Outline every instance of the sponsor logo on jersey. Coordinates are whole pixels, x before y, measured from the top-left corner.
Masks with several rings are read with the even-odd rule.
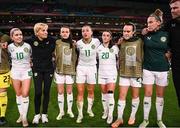
[[[95,49],[95,45],[94,44],[90,47],[93,49]]]
[[[26,46],[24,49],[24,52],[28,53],[29,51],[29,50]]]
[[[38,46],[40,44],[36,41],[35,40],[33,44],[35,45],[33,46]]]
[[[160,38],[161,42],[166,42],[167,38],[163,36],[163,37]]]

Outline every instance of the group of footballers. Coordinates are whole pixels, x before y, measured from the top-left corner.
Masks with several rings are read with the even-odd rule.
[[[66,85],[67,101],[67,113],[70,118],[74,118],[74,114],[72,110],[73,100],[73,85],[76,78],[77,94],[77,101],[76,103],[78,111],[77,123],[81,123],[83,120],[83,112],[85,85],[87,83],[87,99],[88,103],[87,108],[87,113],[90,117],[94,117],[95,115],[92,110],[94,99],[94,90],[96,82],[100,85],[102,96],[102,102],[103,110],[102,119],[107,119],[106,122],[115,128],[123,124],[123,115],[126,104],[126,98],[129,86],[131,86],[132,92],[132,110],[128,122],[129,126],[135,124],[136,118],[136,113],[138,109],[140,101],[139,94],[139,88],[143,85],[145,91],[143,104],[144,114],[143,122],[138,126],[142,128],[147,127],[149,123],[149,114],[151,107],[151,98],[153,90],[153,84],[156,84],[156,99],[157,121],[157,125],[162,128],[166,127],[162,120],[164,101],[164,95],[165,89],[168,84],[168,75],[170,54],[168,44],[169,39],[168,35],[169,34],[162,29],[163,19],[163,14],[161,10],[157,9],[154,13],[150,14],[147,20],[147,28],[142,29],[142,36],[138,37],[135,35],[136,31],[136,26],[132,23],[125,24],[123,28],[123,36],[119,39],[117,43],[113,43],[112,38],[112,33],[107,30],[102,32],[102,43],[98,39],[92,37],[93,33],[92,28],[88,25],[82,26],[82,39],[78,40],[77,42],[72,39],[71,30],[67,25],[60,28],[60,38],[55,39],[48,35],[48,25],[44,23],[36,23],[34,27],[34,35],[28,39],[24,41],[22,31],[18,28],[14,28],[10,30],[10,37],[12,41],[8,46],[9,38],[7,35],[2,35],[1,39],[0,56],[1,54],[0,64],[0,125],[6,124],[5,115],[7,104],[7,89],[9,86],[11,77],[13,87],[16,94],[16,101],[19,112],[19,117],[16,122],[21,123],[25,127],[29,126],[27,116],[29,104],[29,93],[31,82],[31,77],[33,77],[35,90],[34,102],[35,108],[35,115],[32,122],[34,124],[39,124],[40,118],[43,124],[44,123],[48,122],[48,107],[51,83],[53,79],[53,73],[55,83],[57,84],[59,113],[56,118],[57,120],[61,120],[65,114],[64,105],[64,85]],[[113,121],[113,113],[115,104],[114,93],[118,74],[119,72],[119,96],[117,110],[117,120]],[[43,92],[43,102],[42,113],[41,110],[41,98]],[[9,58],[11,61],[11,68],[8,60]],[[98,70],[97,67],[97,59],[98,61]]]

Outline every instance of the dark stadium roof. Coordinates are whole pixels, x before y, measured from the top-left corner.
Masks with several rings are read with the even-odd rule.
[[[63,0],[0,0],[0,2],[60,2]],[[170,0],[129,0],[128,1],[137,2],[143,2],[148,3],[146,2],[153,3],[169,3]],[[111,2],[111,3],[115,1],[126,1],[128,0],[106,0],[107,1]],[[91,0],[91,2],[95,1],[96,2],[100,0]],[[81,0],[74,0],[75,2],[79,2]]]

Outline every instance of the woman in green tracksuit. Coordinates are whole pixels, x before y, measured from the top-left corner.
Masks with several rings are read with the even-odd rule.
[[[147,22],[148,27],[143,30],[147,32],[147,33],[144,37],[144,54],[143,75],[143,82],[145,94],[144,99],[144,119],[142,123],[141,123],[139,127],[143,128],[147,126],[149,123],[149,114],[151,107],[151,98],[153,91],[153,85],[155,82],[156,88],[156,101],[157,121],[157,125],[162,128],[166,127],[162,121],[162,116],[164,103],[164,99],[163,99],[166,86],[168,85],[168,78],[167,80],[169,67],[168,61],[166,55],[166,53],[168,49],[167,42],[168,44],[168,33],[164,31],[163,32],[161,28],[162,24],[162,14],[161,10],[158,9],[148,17]]]

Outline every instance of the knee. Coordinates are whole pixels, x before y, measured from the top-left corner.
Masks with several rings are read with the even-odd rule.
[[[94,95],[94,90],[88,90],[88,95]]]
[[[21,96],[22,94],[23,93],[19,90],[15,92],[17,96]]]
[[[84,95],[84,91],[82,90],[78,90],[78,96],[83,96]]]
[[[133,94],[132,99],[135,99],[139,97],[139,95],[134,95]]]
[[[132,96],[133,99],[135,99],[139,97],[139,93],[133,93]]]
[[[108,92],[105,90],[101,90],[101,93],[106,94]]]
[[[94,94],[94,87],[90,87],[92,88],[88,88],[88,94]]]
[[[68,95],[72,94],[72,90],[67,90],[67,94],[70,94]]]
[[[24,93],[23,92],[22,97],[28,97],[29,95],[29,93]]]
[[[126,98],[126,94],[122,92],[119,94],[119,99],[121,100],[125,100]]]
[[[67,94],[71,94],[72,93],[72,89],[67,89],[66,92]]]
[[[50,89],[44,89],[43,93],[45,94],[43,95],[49,95],[50,91]]]
[[[159,97],[163,97],[164,95],[164,94],[160,92],[156,92],[156,96]]]
[[[107,89],[106,87],[102,87],[101,85],[101,93],[106,94],[108,90]]]
[[[63,93],[64,95],[64,91],[62,90],[58,90],[58,94],[62,95]]]
[[[150,97],[152,96],[152,91],[145,91],[145,96]]]

